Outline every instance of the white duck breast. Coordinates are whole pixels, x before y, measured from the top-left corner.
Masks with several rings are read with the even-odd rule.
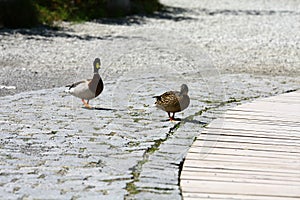
[[[70,88],[69,92],[73,95],[79,98],[84,99],[90,100],[91,99],[95,98],[95,93],[90,90],[89,89],[88,85],[89,81],[85,81],[79,84],[75,87]]]
[[[96,58],[93,63],[94,70],[94,74],[92,79],[88,79],[77,82],[66,86],[69,89],[66,91],[76,97],[81,98],[82,102],[86,108],[92,108],[89,104],[89,100],[90,100],[100,95],[103,90],[104,86],[103,82],[100,76],[98,71],[99,71],[101,63],[99,58]]]

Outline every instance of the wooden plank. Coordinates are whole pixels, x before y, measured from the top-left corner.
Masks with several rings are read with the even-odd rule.
[[[279,113],[281,114],[274,112],[270,111],[266,111],[254,109],[250,109],[239,107],[238,107],[234,109],[230,108],[226,111],[249,113],[250,114],[256,113],[254,114],[265,116],[270,116],[283,118],[289,120],[297,119],[298,120],[300,118],[298,114],[296,112],[288,113]]]
[[[292,155],[289,153],[268,152],[262,151],[251,150],[244,148],[237,149],[231,150],[233,149],[219,148],[214,148],[212,149],[208,146],[206,150],[205,148],[207,147],[197,147],[193,146],[192,148],[191,146],[189,153],[195,153],[199,155],[199,157],[201,157],[205,156],[209,153],[209,154],[218,155],[230,155],[245,156],[249,157],[268,158],[274,158],[280,160],[285,160],[287,159],[293,161],[299,161],[299,155]]]
[[[259,170],[244,170],[234,169],[226,168],[228,169],[221,168],[201,167],[202,166],[193,167],[185,166],[184,169],[181,174],[184,175],[187,173],[192,172],[194,172],[198,174],[199,175],[201,175],[202,172],[207,173],[207,172],[211,173],[215,173],[227,175],[228,174],[239,175],[243,175],[254,176],[268,179],[281,180],[287,179],[288,180],[295,180],[295,181],[300,179],[300,174],[290,173],[272,172]]]
[[[277,166],[262,164],[256,163],[258,164],[250,164],[246,162],[238,162],[234,163],[229,161],[221,161],[213,160],[215,161],[206,160],[202,160],[186,159],[185,162],[186,162],[186,166],[191,167],[206,167],[215,168],[228,169],[247,170],[251,170],[266,171],[282,173],[290,173],[294,174],[299,175],[299,167],[291,166],[286,165],[283,169],[282,166]]]
[[[260,162],[256,162],[249,160],[249,161],[245,159],[241,160],[228,160],[225,158],[219,158],[205,157],[205,159],[201,158],[201,157],[197,159],[192,158],[188,155],[189,157],[186,158],[186,161],[190,161],[188,166],[201,166],[202,164],[205,166],[210,164],[210,165],[214,166],[219,166],[222,168],[230,167],[235,166],[240,167],[240,169],[249,169],[249,167],[254,168],[259,168],[263,169],[268,170],[280,171],[280,169],[284,169],[286,171],[295,172],[297,175],[297,172],[300,173],[299,170],[300,169],[299,164],[295,165],[288,164],[282,163],[274,163]]]
[[[298,152],[299,148],[299,144],[298,141],[288,140],[284,140],[280,138],[274,138],[263,136],[257,138],[253,136],[237,136],[228,134],[228,135],[223,134],[221,135],[217,135],[219,134],[213,135],[211,134],[209,135],[197,138],[194,143],[195,143],[195,146],[200,146],[204,144],[214,144],[214,145],[219,142],[231,142],[231,146],[233,147],[237,145],[246,149],[248,148],[247,145],[255,144],[259,145],[261,144],[267,147],[272,147],[275,149],[292,149],[292,152]],[[279,142],[278,141],[278,140],[283,140]]]
[[[288,115],[292,113],[296,112],[300,110],[299,105],[298,103],[292,104],[288,104],[277,101],[256,101],[254,102],[246,103],[239,106],[237,107],[240,109],[242,108],[251,109],[269,112],[273,112],[286,114]]]
[[[249,120],[249,122],[263,123],[265,122],[274,124],[282,124],[294,126],[298,126],[300,125],[300,121],[296,120],[298,119],[291,118],[287,118],[278,116],[258,115],[260,114],[255,115],[243,112],[235,112],[237,113],[231,112],[227,112],[221,117],[231,120]]]
[[[300,118],[296,111],[296,110],[291,109],[290,111],[286,111],[278,112],[270,110],[265,110],[261,108],[249,107],[238,107],[234,109],[229,108],[228,110],[231,111],[239,111],[252,113],[254,112],[259,114],[270,115],[275,115],[273,116],[280,115],[281,117],[290,118],[288,117],[293,118],[299,119]]]
[[[270,185],[285,185],[296,186],[300,187],[300,183],[299,179],[297,180],[281,179],[281,180],[269,178],[262,178],[255,176],[244,175],[230,174],[221,174],[211,173],[207,172],[207,173],[202,172],[200,177],[198,173],[192,172],[187,172],[183,174],[182,173],[181,180],[188,180],[209,181],[216,181],[225,182],[242,183],[240,184],[249,183],[267,184]]]
[[[256,180],[258,181],[262,181],[277,184],[275,183],[286,184],[292,184],[299,185],[300,183],[300,178],[298,177],[282,177],[278,178],[275,176],[267,176],[263,174],[257,175],[258,174],[238,173],[225,173],[222,171],[218,172],[212,171],[203,171],[201,172],[201,176],[199,176],[200,172],[194,171],[185,171],[181,176],[181,180],[185,179],[188,180],[215,179],[215,178],[219,180],[227,180],[232,181],[234,182],[239,180],[242,181],[246,181],[250,180],[256,182]]]
[[[236,121],[227,119],[222,118],[224,119],[215,120],[211,123],[213,123],[212,126],[216,126],[217,128],[232,129],[243,129],[257,131],[255,130],[261,131],[265,131],[272,132],[273,130],[276,131],[280,131],[291,132],[291,134],[298,134],[300,131],[300,127],[295,126],[295,127],[288,126],[276,124],[277,123],[272,124],[268,124],[252,123],[247,122],[240,120],[242,121]]]
[[[276,138],[281,139],[289,139],[289,138],[293,140],[300,140],[300,134],[293,134],[293,132],[276,131],[272,130],[271,134],[270,131],[255,130],[255,131],[248,129],[241,129],[235,128],[237,129],[227,128],[217,128],[211,127],[208,129],[204,129],[201,133],[198,138],[203,137],[201,136],[205,134],[208,135],[237,135],[244,136],[242,135],[248,136],[252,135],[254,137],[258,136],[265,137],[269,137],[276,139]],[[283,137],[289,137],[287,138],[281,138]]]
[[[287,173],[279,171],[278,172],[274,171],[267,171],[257,168],[259,169],[251,168],[245,169],[241,169],[235,166],[234,167],[230,167],[222,168],[210,166],[184,166],[183,169],[184,169],[181,173],[182,177],[186,172],[197,172],[197,176],[201,176],[202,171],[203,172],[212,172],[228,174],[245,174],[259,176],[257,177],[265,176],[270,178],[271,177],[274,179],[289,179],[293,180],[294,179],[298,179],[300,174],[298,172],[294,173],[290,172],[291,173]]]
[[[253,119],[257,119],[257,120],[261,119],[274,120],[274,121],[293,122],[297,124],[299,124],[300,123],[299,120],[289,117],[287,117],[280,115],[271,114],[254,112],[252,111],[231,110],[230,110],[229,110],[224,113],[222,117],[224,118],[229,117],[239,117]]]
[[[226,123],[230,122],[239,123],[255,125],[254,124],[260,125],[258,124],[271,125],[275,125],[281,127],[287,126],[289,127],[296,128],[296,130],[299,130],[299,126],[296,126],[300,123],[291,122],[281,121],[275,121],[270,119],[268,120],[264,119],[257,120],[259,119],[253,119],[238,117],[240,118],[226,117],[227,116],[223,117],[223,123],[226,122]]]
[[[244,124],[255,125],[256,123],[261,124],[261,122],[257,120],[253,121],[248,121],[248,123],[244,123],[246,122],[244,121],[248,119],[243,119],[242,115],[241,118],[241,119],[230,120],[230,118],[225,118],[226,116],[226,112],[225,114],[221,116],[217,119],[213,120],[207,127],[208,128],[212,127],[215,128],[222,128],[224,124],[228,123],[226,122],[231,122],[231,121],[235,122],[239,122],[239,121]],[[283,123],[272,123],[273,126],[274,124],[274,128],[280,128],[279,124],[282,125],[280,124],[284,125],[284,120]],[[260,130],[255,127],[253,127],[249,130]],[[296,127],[292,127],[292,128],[296,128],[296,130],[299,130],[299,128],[297,125]],[[299,123],[299,121],[296,122],[298,123],[294,123],[295,125]],[[300,119],[300,116],[298,119],[294,119],[296,120]],[[287,123],[287,125],[290,124],[292,123]],[[268,121],[271,122],[271,119]],[[269,128],[268,131],[270,130]],[[291,119],[290,117],[289,119]],[[269,124],[271,124],[270,122]],[[273,130],[272,128],[271,130]],[[286,127],[285,128],[286,130]]]
[[[192,148],[196,148],[198,147],[200,151],[209,150],[210,150],[211,153],[214,148],[229,149],[233,151],[240,150],[255,150],[258,154],[263,151],[267,153],[283,153],[281,154],[287,153],[291,155],[292,156],[299,156],[300,150],[294,146],[274,145],[265,145],[262,143],[249,143],[251,142],[245,143],[241,143],[239,139],[233,140],[235,139],[227,139],[227,140],[222,137],[219,137],[218,140],[212,140],[210,141],[207,137],[206,139],[202,141],[198,140],[195,141],[193,146],[191,147],[191,151],[195,151],[196,150]]]
[[[227,126],[232,127],[237,126],[239,127],[244,126],[248,127],[251,125],[252,130],[259,130],[265,126],[266,126],[268,131],[273,130],[288,130],[286,131],[294,130],[299,132],[300,131],[300,127],[299,126],[295,126],[291,127],[284,124],[272,123],[262,123],[258,121],[254,122],[250,122],[246,120],[241,119],[239,120],[230,119],[224,118],[220,118],[220,119],[212,121],[212,127],[217,126],[225,127]],[[255,125],[254,127],[252,126]]]
[[[181,173],[180,182],[184,199],[226,199],[253,200],[300,199],[300,91],[290,93],[268,98],[258,100],[235,107],[237,108],[230,109],[218,119],[209,124],[195,141],[187,154]]]
[[[293,165],[298,166],[299,171],[300,169],[300,160],[296,158],[299,158],[300,154],[296,157],[296,155],[294,159],[289,159],[289,160],[280,158],[282,159],[271,157],[267,158],[267,157],[250,156],[240,155],[227,155],[221,154],[221,155],[209,153],[210,154],[200,154],[197,152],[190,152],[186,157],[186,159],[191,159],[198,160],[196,159],[207,160],[217,160],[224,161],[239,162],[252,163],[256,163],[278,165],[284,165],[283,167],[290,164]]]
[[[187,192],[183,193],[184,200],[193,200],[197,199],[206,200],[296,200],[299,198],[287,197],[278,197],[270,196],[252,195],[234,195],[222,194],[204,193],[192,193]]]
[[[288,185],[274,185],[254,183],[244,183],[242,184],[238,182],[213,181],[191,180],[181,180],[182,188],[182,192],[193,192],[202,193],[200,192],[209,193],[223,194],[244,195],[256,195],[280,197],[287,197],[300,198],[300,186]],[[189,185],[189,187],[184,187],[185,185]]]
[[[197,139],[198,140],[203,140],[207,138],[216,138],[220,136],[227,137],[236,137],[237,139],[241,138],[239,139],[245,138],[250,141],[255,141],[255,140],[267,142],[270,141],[271,143],[284,144],[284,143],[288,145],[288,144],[298,146],[298,145],[300,141],[300,133],[299,136],[295,135],[284,132],[280,132],[275,134],[269,133],[265,131],[256,131],[237,129],[218,129],[210,128],[209,130],[207,129],[203,130],[201,134]]]

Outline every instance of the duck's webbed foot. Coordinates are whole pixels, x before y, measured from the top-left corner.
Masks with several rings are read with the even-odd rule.
[[[85,107],[91,109],[92,108],[89,104],[89,99],[86,103],[84,99],[82,99],[82,101]]]

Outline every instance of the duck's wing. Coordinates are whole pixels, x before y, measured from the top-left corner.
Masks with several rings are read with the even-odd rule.
[[[159,96],[154,96],[155,99],[156,97],[157,102],[156,102],[157,104],[166,105],[173,105],[178,103],[178,99],[179,93],[178,91],[169,91],[167,92],[166,92]]]
[[[83,83],[89,82],[92,80],[90,79],[86,79],[88,80],[84,80],[71,84],[65,86],[70,88],[68,89],[74,88],[79,85]]]

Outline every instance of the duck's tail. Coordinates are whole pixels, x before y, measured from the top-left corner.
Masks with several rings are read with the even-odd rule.
[[[160,101],[161,100],[161,96],[154,96],[151,98],[156,98],[157,101]]]

